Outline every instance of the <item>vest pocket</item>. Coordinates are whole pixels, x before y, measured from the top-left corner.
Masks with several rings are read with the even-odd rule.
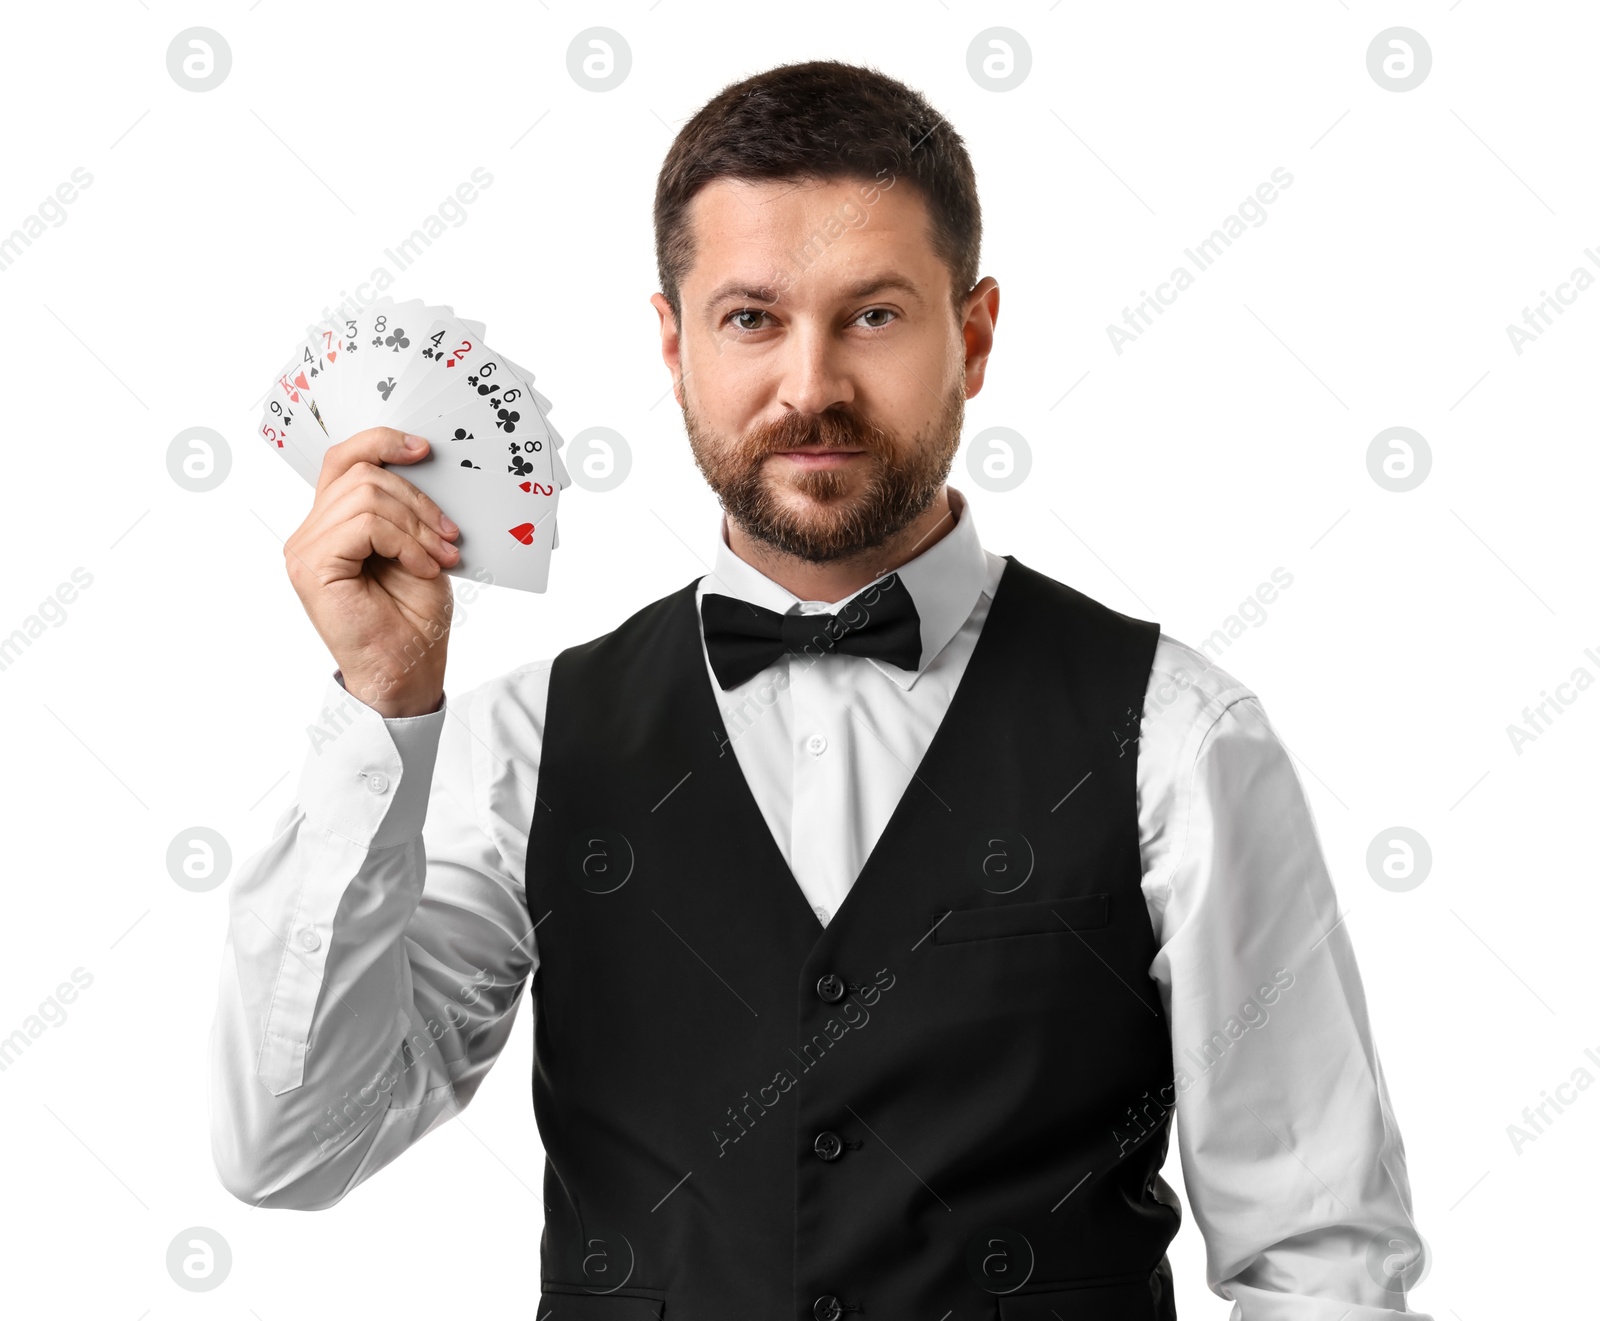
[[[936,923],[934,938],[935,944],[948,944],[1010,936],[1056,933],[1066,936],[1074,931],[1101,928],[1108,924],[1109,894],[1094,894],[1010,904],[951,910],[941,919],[938,911],[931,914],[930,921]]]
[[[664,1315],[665,1291],[625,1286],[606,1293],[595,1293],[580,1286],[549,1283],[543,1285],[536,1315],[539,1321],[662,1321]]]
[[[1149,1279],[1136,1279],[1118,1283],[1059,1288],[1053,1291],[1000,1295],[999,1300],[999,1321],[1159,1321],[1163,1314],[1159,1311],[1155,1293]]]

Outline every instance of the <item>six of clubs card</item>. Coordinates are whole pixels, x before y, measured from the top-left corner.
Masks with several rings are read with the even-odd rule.
[[[532,387],[533,376],[484,344],[482,324],[457,318],[451,308],[383,299],[354,315],[315,326],[272,382],[262,416],[260,437],[314,487],[326,449],[370,427],[387,426],[429,439],[429,457],[394,469],[435,501],[462,529],[455,542],[462,556],[450,574],[536,592],[546,589],[550,553],[558,544],[556,503],[570,479],[557,451],[564,441],[547,420],[550,401]]]

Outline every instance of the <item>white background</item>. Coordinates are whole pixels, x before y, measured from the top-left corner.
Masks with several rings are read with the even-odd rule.
[[[1520,355],[1505,330],[1600,245],[1594,160],[1596,16],[1588,6],[1314,1],[1286,4],[938,3],[405,5],[109,2],[6,7],[0,22],[0,101],[7,125],[0,236],[83,166],[94,182],[0,277],[7,567],[0,579],[0,637],[19,626],[75,567],[94,581],[0,677],[5,750],[5,957],[0,962],[0,1036],[13,1031],[80,966],[94,981],[0,1076],[5,1151],[4,1311],[99,1318],[416,1316],[483,1308],[530,1314],[537,1291],[541,1154],[529,1104],[530,1016],[470,1109],[334,1208],[314,1215],[250,1209],[220,1188],[208,1155],[204,1055],[223,935],[226,888],[191,894],[167,875],[168,842],[196,824],[222,832],[239,860],[262,845],[291,791],[330,662],[288,587],[278,544],[308,509],[310,490],[253,438],[259,397],[307,323],[363,279],[480,165],[494,183],[391,288],[488,321],[491,342],[533,368],[566,435],[605,425],[627,437],[634,470],[612,493],[569,489],[547,595],[488,590],[465,613],[450,647],[452,692],[595,635],[705,570],[718,512],[692,464],[658,351],[650,207],[657,168],[677,126],[724,84],[776,63],[826,56],[875,65],[924,92],[964,137],[976,164],[985,216],[983,268],[1003,289],[994,357],[965,434],[1005,425],[1028,439],[1033,470],[1016,491],[989,493],[956,461],[985,543],[1198,645],[1281,565],[1294,583],[1217,659],[1258,692],[1305,780],[1356,948],[1433,1265],[1413,1306],[1458,1321],[1573,1314],[1587,1303],[1600,1088],[1586,1093],[1519,1154],[1505,1130],[1600,1048],[1592,975],[1595,687],[1518,755],[1506,727],[1580,667],[1598,676],[1593,389],[1600,292],[1585,292]],[[1294,183],[1140,340],[1116,354],[1105,330],[1281,165]],[[232,1274],[214,1293],[180,1291],[164,1266],[169,1241],[193,1224],[217,1229],[233,1249]],[[1365,864],[1370,841],[1397,824],[1422,832],[1434,851],[1431,874],[1409,893],[1380,889]],[[168,477],[167,445],[192,425],[226,436],[233,469],[215,491],[191,494]],[[597,95],[567,74],[567,45],[591,24],[623,34],[634,64],[620,87]],[[1368,43],[1395,24],[1424,34],[1434,67],[1416,90],[1386,91],[1367,72]],[[167,45],[194,24],[223,34],[234,64],[217,89],[195,94],[168,76]],[[1426,436],[1433,467],[1417,489],[1394,494],[1368,475],[1368,443],[1397,424]],[[968,44],[994,24],[1023,35],[1034,63],[1020,87],[995,93],[967,73]],[[1182,1317],[1226,1317],[1204,1284],[1203,1242],[1188,1219],[1172,1251]]]

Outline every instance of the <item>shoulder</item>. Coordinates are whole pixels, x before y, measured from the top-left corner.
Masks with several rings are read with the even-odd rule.
[[[1194,841],[1214,840],[1216,832],[1233,833],[1222,817],[1256,815],[1247,805],[1252,796],[1294,774],[1255,692],[1204,653],[1164,633],[1159,636],[1142,715],[1136,770],[1140,839],[1145,875],[1143,886],[1158,932],[1180,864]]]
[[[1205,653],[1164,633],[1159,634],[1147,687],[1141,725],[1140,759],[1147,769],[1173,775],[1193,764],[1208,736],[1226,719],[1244,717],[1265,719],[1256,693]]]
[[[1258,694],[1204,653],[1163,633],[1159,639],[1142,715],[1137,770],[1141,834],[1150,857],[1175,846],[1180,854],[1194,817],[1210,813],[1246,811],[1245,804],[1294,779],[1291,758],[1272,727]]]

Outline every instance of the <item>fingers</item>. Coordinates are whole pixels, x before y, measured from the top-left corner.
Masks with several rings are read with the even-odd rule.
[[[332,446],[325,452],[317,483],[318,494],[358,463],[411,463],[423,457],[429,452],[429,445],[425,438],[407,435],[395,429],[379,427],[360,432],[346,440]]]
[[[318,501],[318,514],[307,531],[312,548],[342,525],[370,515],[378,517],[404,533],[408,539],[419,544],[430,557],[442,565],[453,565],[459,558],[459,552],[436,528],[424,519],[415,502],[375,481],[360,481],[341,490],[331,487]],[[421,493],[401,482],[417,496]]]
[[[340,476],[318,490],[317,505],[330,504],[350,490],[369,484],[383,490],[410,507],[423,522],[436,529],[444,536],[452,539],[459,534],[459,529],[429,496],[397,473],[363,460],[355,463]]]
[[[441,572],[440,562],[418,538],[405,528],[374,512],[360,512],[331,524],[320,535],[293,549],[285,546],[299,564],[291,563],[291,572],[308,569],[324,582],[358,576],[366,560],[374,555],[398,561],[408,572],[421,579],[436,578]]]

